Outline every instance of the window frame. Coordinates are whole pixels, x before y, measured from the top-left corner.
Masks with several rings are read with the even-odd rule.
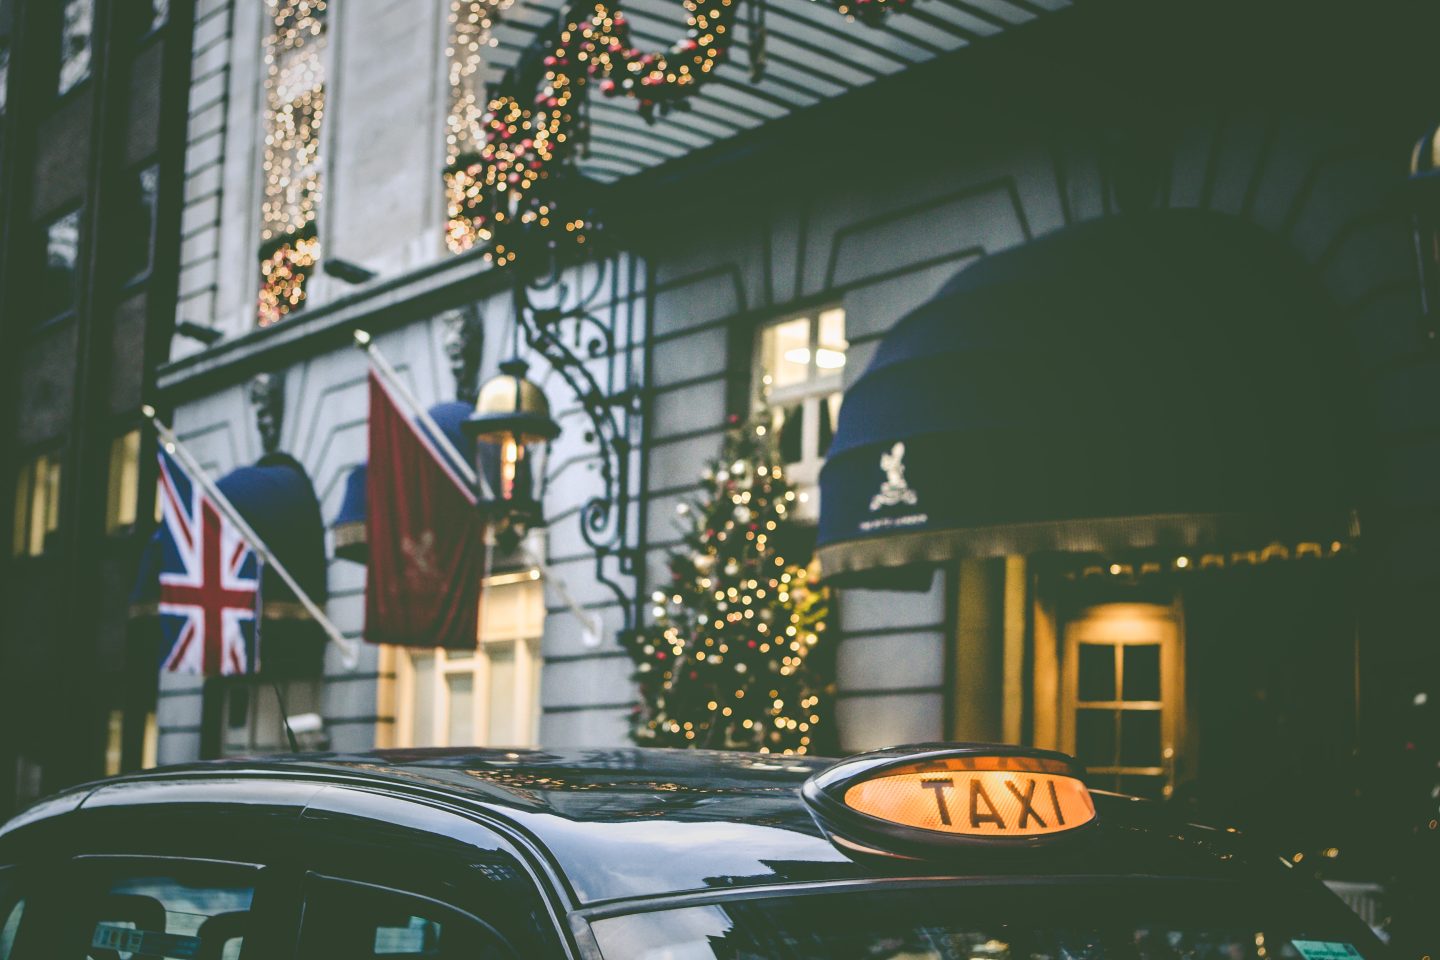
[[[63,450],[55,445],[48,445],[31,451],[22,458],[15,475],[15,500],[12,506],[12,559],[19,561],[40,559],[52,553],[51,537],[59,534],[64,519],[62,511],[66,469]],[[35,521],[37,506],[44,516],[36,545]],[[44,479],[37,485],[37,473],[42,463],[46,466]],[[37,491],[43,486],[46,491],[43,502],[37,505]]]
[[[539,628],[534,634],[519,630],[493,637],[478,636],[474,649],[450,650],[443,648],[397,648],[395,660],[395,746],[405,748],[416,747],[415,711],[419,679],[414,660],[418,656],[433,657],[435,662],[431,682],[430,699],[434,706],[431,735],[426,745],[471,746],[538,746],[541,713],[540,680],[543,669],[541,646],[543,640],[544,600],[543,584],[539,589],[539,603],[542,609]],[[515,666],[514,716],[528,736],[524,742],[496,744],[490,742],[488,693],[490,688],[491,656],[486,647],[513,646]],[[472,741],[460,744],[450,744],[450,696],[447,680],[449,676],[467,674],[472,677],[472,700],[475,705],[471,727]],[[538,578],[526,573],[494,576],[484,579],[484,589],[537,582]],[[484,630],[483,612],[479,630]]]
[[[86,228],[85,203],[78,202],[66,205],[38,222],[39,234],[39,267],[41,272],[49,269],[50,230],[61,221],[73,215],[76,219],[76,229],[73,293],[68,303],[58,310],[31,317],[29,324],[30,329],[37,330],[74,318],[78,312],[82,291],[81,274]]]
[[[62,0],[57,9],[58,18],[55,22],[55,52],[54,97],[57,104],[70,100],[84,90],[95,80],[95,52],[96,24],[99,11],[99,0]],[[88,2],[90,6],[90,32],[87,39],[88,55],[84,74],[76,79],[69,87],[62,88],[62,74],[66,60],[65,42],[66,38],[66,10],[72,2]]]
[[[801,437],[801,459],[792,463],[781,462],[801,504],[796,518],[812,522],[818,518],[818,493],[820,472],[826,460],[825,453],[819,450],[821,407],[839,396],[842,405],[850,345],[847,314],[842,299],[829,298],[815,303],[808,307],[768,318],[756,324],[752,344],[752,367],[750,396],[751,414],[772,430],[776,412],[798,405],[802,410]],[[804,383],[779,387],[766,384],[766,338],[770,331],[801,318],[809,324],[807,374]],[[839,310],[844,335],[846,362],[831,373],[822,373],[817,358],[820,347],[821,316]],[[838,424],[839,405],[833,414]]]
[[[148,233],[144,240],[145,244],[145,260],[143,266],[119,277],[122,292],[128,292],[145,284],[154,276],[156,265],[156,252],[159,236],[158,223],[161,200],[161,161],[154,155],[129,166],[128,172],[137,184],[145,173],[154,170],[156,181],[155,189],[149,206],[150,222]]]

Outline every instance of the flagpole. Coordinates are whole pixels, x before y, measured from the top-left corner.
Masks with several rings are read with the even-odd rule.
[[[471,465],[458,451],[379,350],[368,331],[357,329],[353,333],[355,345],[365,353],[380,375],[430,431],[437,443],[442,445],[450,459],[463,469],[462,477],[472,488],[479,487],[481,497],[487,502],[496,502],[497,498],[483,475],[477,473]],[[521,551],[547,581],[554,583],[563,603],[589,633],[598,638],[600,630],[598,624],[580,608],[569,592],[564,579],[554,575],[545,563],[522,546]],[[486,571],[491,568],[490,560],[495,543],[487,528],[486,543]]]
[[[206,493],[236,528],[249,545],[292,591],[305,609],[340,649],[347,669],[353,669],[358,665],[359,651],[353,640],[344,636],[299,584],[282,563],[248,524],[243,517],[180,441],[171,428],[159,419],[153,406],[144,405],[141,413],[148,418],[165,444],[166,450],[177,458],[195,482],[199,483]]]
[[[353,335],[356,346],[364,352],[389,386],[398,393],[414,415],[427,427],[436,443],[442,445],[446,453],[460,471],[472,493],[478,485],[480,497],[487,502],[495,502],[497,499],[486,478],[477,474],[473,465],[466,460],[454,446],[448,437],[374,344],[370,334],[364,330],[356,330]]]

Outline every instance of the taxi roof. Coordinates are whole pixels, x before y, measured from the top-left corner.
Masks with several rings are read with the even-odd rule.
[[[408,796],[438,794],[534,837],[582,904],[741,885],[900,876],[1055,875],[1173,876],[1227,878],[1279,867],[1279,857],[1249,855],[1234,833],[1176,823],[1158,805],[1096,791],[1097,821],[1063,842],[1039,843],[1028,849],[972,849],[962,859],[930,862],[849,856],[827,838],[800,795],[801,784],[834,760],[692,750],[619,748],[556,750],[423,749],[231,759],[166,768],[77,788],[9,826],[85,808],[88,799],[114,785],[150,784],[146,802],[164,802],[164,784],[241,778],[293,782],[298,793],[318,781]]]

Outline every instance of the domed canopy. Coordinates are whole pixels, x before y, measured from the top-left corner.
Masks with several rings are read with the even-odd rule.
[[[507,437],[514,437],[523,445],[554,440],[560,429],[551,417],[548,401],[542,389],[527,378],[528,366],[523,360],[514,359],[501,364],[501,374],[487,382],[480,390],[474,412],[465,428],[466,432],[481,441],[491,443],[503,442]]]
[[[1353,496],[1343,422],[1349,417],[1326,304],[1306,269],[1270,235],[1237,220],[1201,212],[1169,212],[1088,222],[974,263],[888,332],[864,374],[847,390],[834,443],[821,476],[820,556],[826,577],[841,583],[914,583],[913,573],[956,556],[1128,550],[1160,546],[1188,549],[1253,537],[1329,538],[1346,529]]]

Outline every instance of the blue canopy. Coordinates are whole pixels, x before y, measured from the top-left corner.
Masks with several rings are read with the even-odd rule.
[[[254,465],[235,469],[216,482],[218,487],[260,539],[270,549],[315,603],[323,606],[328,597],[324,526],[317,498],[302,465],[286,453],[269,454]],[[310,673],[317,669],[324,638],[289,586],[269,567],[265,568],[261,586],[264,654],[262,661],[266,673]],[[158,531],[145,548],[131,598],[133,614],[152,614],[158,601],[162,540]]]
[[[935,297],[899,321],[884,338],[867,369],[846,393],[835,438],[822,473],[818,553],[830,582],[901,586],[929,583],[928,569],[953,557],[1194,547],[1246,537],[1329,537],[1349,528],[1355,454],[1333,313],[1316,278],[1274,237],[1240,220],[1189,211],[1115,217],[1067,228],[1020,248],[985,258],[958,273]]]

